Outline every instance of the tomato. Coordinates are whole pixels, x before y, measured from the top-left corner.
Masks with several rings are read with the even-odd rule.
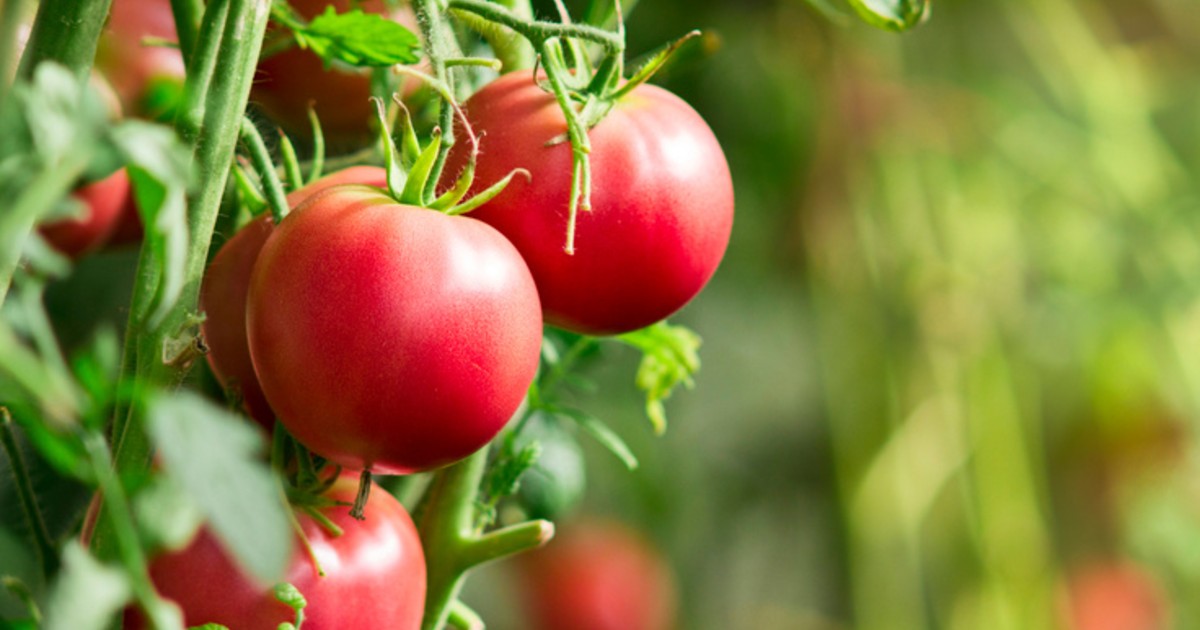
[[[547,323],[584,334],[613,334],[640,328],[671,315],[695,296],[712,276],[726,249],[733,221],[733,191],[729,168],[715,136],[697,113],[681,99],[660,88],[644,84],[616,104],[612,112],[591,131],[592,211],[578,213],[574,255],[565,253],[572,165],[570,144],[550,142],[565,135],[567,126],[554,96],[536,85],[527,71],[505,75],[477,92],[465,104],[468,117],[481,142],[475,182],[488,186],[516,167],[528,169],[532,179],[515,178],[504,192],[471,214],[495,227],[514,243],[531,268],[540,293]],[[449,172],[462,168],[466,151],[454,152]]]
[[[1170,627],[1169,600],[1155,578],[1138,565],[1128,561],[1103,561],[1075,571],[1071,574],[1064,597],[1064,612],[1069,622],[1064,626],[1073,630],[1151,630]]]
[[[398,204],[376,189],[341,185],[316,194],[289,214],[267,239],[252,274],[247,306],[247,328],[251,357],[264,393],[286,428],[315,452],[347,467],[401,473],[435,468],[471,454],[494,437],[520,405],[536,371],[541,347],[542,320],[535,284],[519,254],[503,236],[481,221]]]
[[[273,428],[275,415],[263,394],[251,361],[246,336],[246,299],[251,270],[273,226],[269,213],[247,224],[223,245],[210,264],[201,286],[200,307],[207,317],[202,325],[202,333],[208,347],[207,360],[218,381],[227,389],[236,389],[241,395],[246,411],[261,425],[269,431]],[[356,166],[330,174],[288,195],[288,205],[294,207],[316,193],[337,184],[354,183],[382,187],[386,186],[386,171],[378,166]]]
[[[310,135],[311,126],[308,117],[308,107],[311,102],[322,124],[322,131],[331,148],[360,144],[371,139],[372,123],[376,118],[376,108],[370,101],[370,70],[335,66],[327,67],[315,53],[297,46],[263,59],[259,62],[250,100],[256,103],[288,133],[304,137]],[[368,13],[385,14],[410,28],[415,28],[415,19],[410,9],[390,10],[382,0],[355,2],[348,0],[293,0],[289,3],[306,19],[311,19],[324,12],[327,6],[332,6],[339,14],[356,7]]]
[[[532,630],[667,630],[673,627],[678,602],[673,573],[661,555],[635,531],[619,523],[606,521],[591,521],[566,526],[543,548],[522,555],[517,565],[522,579],[522,593]]]
[[[127,113],[137,116],[155,116],[163,113],[152,109],[147,99],[153,97],[152,92],[167,85],[178,91],[184,79],[185,68],[179,48],[166,46],[148,46],[143,43],[146,38],[155,38],[172,42],[177,41],[174,19],[169,0],[113,0],[108,23],[99,41],[95,65],[112,84]]]
[[[345,533],[334,537],[305,513],[297,512],[300,526],[312,549],[312,556],[298,542],[283,581],[294,585],[306,599],[304,630],[339,630],[349,628],[416,630],[421,625],[426,589],[426,571],[424,555],[415,525],[402,505],[382,488],[374,487],[366,505],[364,522],[352,518],[346,505],[321,509]],[[241,571],[211,533],[204,528],[187,548],[155,558],[149,565],[150,576],[160,594],[181,606],[188,627],[217,622],[235,630],[274,630],[280,623],[294,621],[293,611],[275,599],[270,585],[262,585]],[[357,479],[343,476],[329,493],[330,499],[353,502]],[[127,628],[142,628],[140,617],[127,613]],[[311,557],[315,555],[326,575],[320,577]]]
[[[73,197],[82,202],[84,209],[82,216],[61,220],[41,225],[40,232],[52,247],[73,258],[78,258],[96,249],[105,243],[121,218],[121,214],[130,196],[130,183],[126,170],[122,168],[103,179],[81,186],[72,193]]]

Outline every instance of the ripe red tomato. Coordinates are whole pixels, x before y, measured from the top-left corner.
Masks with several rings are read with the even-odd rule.
[[[301,528],[326,575],[320,577],[310,555],[298,543],[283,581],[296,587],[306,598],[304,630],[342,630],[348,628],[415,630],[421,626],[426,589],[426,571],[424,555],[415,525],[402,505],[382,488],[374,487],[366,504],[364,522],[352,518],[346,505],[321,509],[343,532],[335,538],[306,514],[297,513]],[[159,593],[182,607],[188,628],[206,623],[219,623],[235,630],[275,630],[280,623],[294,621],[293,611],[275,599],[270,585],[259,584],[241,571],[209,531],[203,530],[187,548],[155,558],[150,565],[150,575]],[[329,493],[330,499],[353,502],[357,479],[343,476]],[[127,627],[141,629],[143,621],[133,613],[127,615]]]
[[[157,83],[181,85],[186,72],[179,48],[163,46],[145,46],[145,38],[156,38],[172,42],[177,40],[173,14],[169,0],[113,0],[109,20],[98,46],[95,65],[113,86],[127,113],[138,116],[146,116],[161,113],[146,110],[148,90]]]
[[[1170,612],[1168,599],[1161,586],[1154,577],[1139,566],[1128,561],[1106,561],[1072,572],[1063,597],[1063,609],[1068,622],[1064,625],[1072,630],[1152,630],[1169,627]]]
[[[291,212],[269,237],[253,270],[247,304],[247,327],[251,357],[264,393],[288,430],[312,450],[344,466],[403,473],[434,468],[463,458],[491,440],[518,408],[536,372],[541,344],[542,320],[535,284],[519,254],[499,232],[476,220],[398,204],[376,189],[343,185],[317,194]]]
[[[536,85],[527,72],[507,74],[479,91],[465,105],[469,120],[480,137],[480,152],[475,182],[488,186],[519,166],[531,172],[531,181],[518,177],[498,196],[471,214],[495,227],[511,240],[525,258],[537,283],[548,323],[584,334],[612,334],[640,328],[669,316],[696,295],[714,273],[728,243],[733,221],[733,189],[727,164],[717,140],[700,116],[682,100],[657,86],[643,85],[632,91],[591,131],[592,211],[578,213],[574,256],[565,252],[572,163],[569,143],[546,144],[565,135],[567,126],[555,98]],[[465,151],[455,151],[450,173],[464,165]]]
[[[207,360],[214,374],[223,387],[240,391],[246,411],[269,432],[274,424],[275,415],[262,392],[250,358],[246,334],[246,300],[251,271],[262,247],[274,226],[268,213],[246,225],[223,245],[211,262],[202,283],[199,301],[201,310],[207,315],[201,329],[208,347]],[[330,174],[288,195],[288,205],[293,208],[317,192],[338,184],[353,183],[382,187],[386,186],[386,170],[371,166],[355,166]]]
[[[636,532],[618,522],[594,521],[566,526],[546,547],[521,555],[517,566],[523,579],[522,596],[533,630],[666,630],[673,627],[678,602],[673,573],[660,554]]]
[[[130,197],[130,183],[126,170],[122,168],[105,178],[76,189],[71,195],[84,204],[84,214],[78,217],[65,219],[42,225],[40,229],[41,235],[57,250],[76,259],[96,249],[105,243],[121,218],[123,210]]]
[[[257,104],[288,133],[304,137],[310,134],[308,107],[311,102],[321,122],[323,133],[332,149],[360,143],[370,139],[372,121],[376,119],[376,111],[370,100],[370,70],[329,67],[313,52],[295,47],[260,60],[250,99]],[[371,13],[384,15],[411,28],[415,28],[415,19],[410,9],[389,9],[383,0],[366,0],[358,3],[347,0],[293,0],[289,3],[306,19],[311,19],[324,12],[327,6],[332,6],[339,14],[355,8]]]

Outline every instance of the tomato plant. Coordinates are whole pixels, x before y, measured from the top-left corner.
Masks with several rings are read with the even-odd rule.
[[[541,315],[536,289],[521,256],[498,232],[476,220],[398,204],[380,192],[366,187],[333,187],[314,196],[291,212],[266,240],[251,278],[247,307],[249,346],[256,372],[268,401],[291,433],[316,452],[348,467],[407,472],[438,467],[475,452],[496,434],[516,410],[536,372],[541,342]]]
[[[532,628],[536,630],[555,630],[565,628],[576,630],[667,630],[673,627],[677,595],[673,574],[663,557],[635,531],[624,525],[608,521],[584,521],[566,527],[544,548],[527,554],[518,565],[522,578],[522,595]]]
[[[121,220],[130,198],[130,184],[127,172],[123,168],[102,179],[79,187],[71,195],[82,204],[83,212],[81,216],[64,219],[43,225],[40,229],[42,236],[56,249],[72,257],[77,258],[100,247],[109,239]]]
[[[425,596],[425,561],[417,531],[405,508],[393,497],[381,489],[371,493],[367,506],[369,518],[362,522],[351,517],[345,505],[322,508],[321,513],[343,532],[337,536],[304,512],[298,514],[300,528],[312,552],[298,545],[283,580],[297,588],[306,600],[303,628],[310,630],[333,630],[343,628],[375,628],[395,630],[414,630],[420,627]],[[157,590],[182,608],[188,626],[215,622],[237,630],[275,630],[280,623],[293,621],[294,612],[276,599],[271,588],[244,574],[212,534],[203,529],[186,548],[154,558],[149,571]],[[347,476],[336,483],[326,497],[341,502],[354,501],[356,479]],[[127,615],[131,628],[143,627],[137,615]]]
[[[480,136],[479,180],[492,181],[517,166],[530,170],[530,181],[517,180],[502,193],[472,214],[507,236],[526,259],[537,283],[548,323],[586,334],[613,334],[644,327],[671,315],[699,292],[715,271],[729,240],[733,218],[733,189],[724,155],[710,129],[689,105],[661,88],[642,84],[618,102],[612,112],[590,131],[592,179],[591,210],[578,212],[574,255],[564,251],[571,191],[572,149],[563,139],[568,127],[555,97],[522,72],[506,75],[477,92],[465,104],[468,117]],[[452,157],[451,168],[459,167],[465,155]]]
[[[269,431],[274,425],[274,413],[263,394],[251,361],[246,338],[246,299],[252,268],[273,227],[271,216],[265,215],[246,225],[224,244],[210,263],[201,288],[200,307],[206,315],[202,330],[208,349],[207,360],[218,381],[228,390],[236,390],[250,416]],[[348,168],[326,176],[289,194],[287,199],[289,206],[296,206],[317,192],[338,184],[353,183],[382,187],[386,185],[385,172],[380,167],[362,166]]]

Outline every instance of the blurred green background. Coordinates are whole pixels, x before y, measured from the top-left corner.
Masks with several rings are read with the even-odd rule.
[[[681,629],[1200,628],[1200,470],[1193,433],[1200,392],[1200,13],[1194,0],[936,0],[930,22],[904,36],[874,30],[850,16],[826,17],[801,0],[644,2],[628,18],[631,50],[644,52],[697,26],[707,34],[658,80],[693,103],[712,125],[728,154],[738,198],[734,238],[722,267],[705,293],[677,317],[705,338],[697,387],[670,400],[668,435],[653,438],[630,380],[636,357],[622,355],[594,376],[611,396],[588,405],[630,441],[643,467],[630,474],[613,457],[587,443],[590,485],[583,513],[616,515],[643,528],[670,559],[682,587]],[[523,627],[511,609],[512,565],[497,565],[474,576],[467,595],[496,629]]]

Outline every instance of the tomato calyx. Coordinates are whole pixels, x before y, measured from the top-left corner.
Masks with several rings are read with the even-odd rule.
[[[435,128],[428,143],[422,148],[412,123],[412,117],[403,102],[393,96],[398,108],[400,123],[400,147],[396,146],[382,101],[375,99],[387,174],[388,194],[401,204],[433,210],[452,216],[465,214],[498,196],[518,174],[530,179],[529,171],[521,168],[514,169],[491,186],[464,200],[473,183],[478,152],[478,141],[465,114],[446,85],[437,79],[412,68],[398,68],[401,72],[412,75],[429,84],[438,93],[460,121],[470,147],[468,162],[451,187],[439,196],[437,181],[440,177],[443,134],[441,128]]]
[[[561,22],[551,22],[525,19],[499,5],[479,0],[448,0],[449,10],[464,12],[511,29],[529,41],[538,55],[538,63],[534,70],[534,79],[542,89],[554,95],[567,123],[566,133],[549,141],[550,146],[568,140],[572,147],[572,171],[564,252],[569,255],[575,254],[575,237],[578,213],[591,211],[591,145],[588,132],[608,115],[619,100],[652,77],[684,43],[700,34],[696,29],[665,46],[653,55],[626,80],[624,74],[625,31],[621,6],[616,2],[616,28],[610,31],[588,25],[573,24],[565,10],[560,7]],[[595,68],[582,41],[601,46],[603,54]]]

